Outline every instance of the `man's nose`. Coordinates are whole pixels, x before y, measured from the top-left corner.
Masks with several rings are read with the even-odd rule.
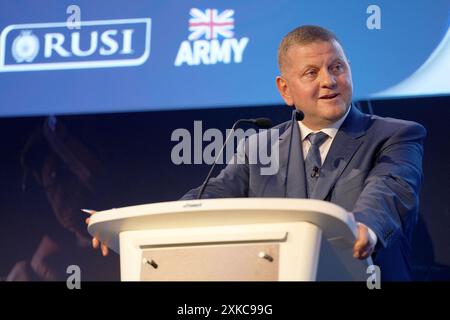
[[[334,88],[336,85],[336,80],[334,75],[327,70],[328,71],[323,71],[321,77],[321,86],[325,88]]]

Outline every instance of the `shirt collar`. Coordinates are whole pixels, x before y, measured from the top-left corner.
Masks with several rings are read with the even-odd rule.
[[[323,132],[333,139],[336,136],[337,132],[342,124],[345,120],[349,113],[352,106],[350,106],[343,117],[329,126],[330,127],[323,128],[320,130],[316,131],[312,130],[304,125],[302,121],[298,121],[298,122],[300,129],[301,137],[302,141],[306,139],[307,136],[311,133],[319,132]]]

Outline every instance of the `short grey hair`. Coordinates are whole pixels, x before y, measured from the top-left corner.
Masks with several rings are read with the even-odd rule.
[[[322,27],[314,25],[303,25],[291,31],[284,36],[278,48],[278,66],[281,73],[283,69],[285,64],[287,51],[294,45],[306,45],[314,42],[321,41],[329,42],[333,41],[340,43],[338,39],[334,33]]]

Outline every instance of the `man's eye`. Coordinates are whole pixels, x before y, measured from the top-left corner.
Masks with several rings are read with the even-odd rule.
[[[311,71],[307,71],[305,74],[306,76],[311,77],[316,75],[318,73],[314,70],[309,70]]]
[[[331,69],[335,72],[340,72],[344,69],[343,68],[342,64],[338,64],[336,65]]]

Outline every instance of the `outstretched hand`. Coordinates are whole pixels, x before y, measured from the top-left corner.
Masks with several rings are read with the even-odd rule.
[[[101,242],[95,237],[93,237],[92,240],[92,247],[95,249],[101,248],[101,252],[103,256],[107,256],[109,252],[107,245]],[[91,212],[84,211],[91,215],[95,214],[97,212],[95,211],[89,211]],[[88,225],[90,221],[90,217],[89,217],[85,219],[86,224]]]

